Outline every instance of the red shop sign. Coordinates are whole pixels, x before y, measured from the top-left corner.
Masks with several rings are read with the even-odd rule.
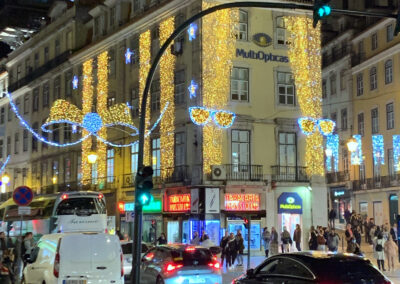
[[[250,194],[228,193],[226,194],[225,195],[225,210],[232,211],[256,211],[260,210],[260,201],[259,194]]]
[[[168,202],[167,203],[167,210],[165,211],[172,212],[179,212],[190,211],[191,205],[191,198],[190,194],[175,194],[173,195],[169,195],[167,198]]]

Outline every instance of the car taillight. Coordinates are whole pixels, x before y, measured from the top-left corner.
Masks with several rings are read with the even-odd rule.
[[[208,266],[213,268],[216,269],[220,269],[221,267],[220,263],[217,261],[213,261],[215,262],[208,263]]]
[[[187,246],[189,247],[186,247],[185,251],[188,252],[193,252],[197,249],[196,248],[192,246]]]
[[[7,267],[3,266],[1,266],[0,273],[2,275],[9,275],[9,269]]]
[[[61,197],[62,200],[64,200],[68,199],[68,194],[63,194]]]
[[[53,273],[56,278],[60,277],[59,276],[60,262],[60,254],[57,252],[55,256],[54,265]]]
[[[172,272],[184,266],[182,264],[168,263],[165,265],[165,271],[168,272]]]
[[[124,258],[122,253],[120,254],[121,264],[121,277],[125,276],[124,275],[124,264],[123,266]]]

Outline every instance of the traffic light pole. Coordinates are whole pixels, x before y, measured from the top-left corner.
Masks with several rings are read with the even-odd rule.
[[[248,232],[247,245],[248,249],[247,258],[247,269],[250,269],[250,246],[251,224],[251,215],[248,215]]]
[[[192,23],[197,20],[207,15],[215,12],[221,10],[233,8],[261,8],[301,10],[308,10],[312,11],[315,7],[312,5],[285,3],[277,3],[245,1],[239,2],[227,3],[215,6],[200,12],[187,20],[176,29],[174,31],[161,47],[154,60],[147,75],[145,87],[142,96],[142,102],[140,108],[139,133],[138,166],[138,170],[143,167],[144,145],[145,129],[145,116],[147,99],[151,83],[158,65],[162,56],[174,39]],[[138,203],[137,178],[135,179],[135,205],[134,228],[132,233],[133,247],[132,270],[131,274],[132,284],[140,284],[141,243],[142,227],[142,206]],[[383,18],[393,18],[397,19],[397,15],[393,14],[387,14],[367,12],[336,9],[331,9],[331,13],[336,13],[344,15],[363,16],[367,16]]]

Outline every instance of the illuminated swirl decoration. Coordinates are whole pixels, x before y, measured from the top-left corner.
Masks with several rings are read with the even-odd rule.
[[[190,117],[193,123],[197,125],[204,126],[212,119],[217,126],[221,128],[228,128],[232,126],[236,117],[236,115],[232,112],[224,110],[214,110],[203,107],[190,107],[189,110]]]
[[[316,119],[308,117],[303,117],[298,119],[298,123],[301,130],[305,135],[310,135],[314,133],[318,125],[318,128],[319,132],[325,136],[332,134],[336,125],[337,124],[333,121],[328,119]]]
[[[5,169],[5,168],[9,161],[11,156],[9,155],[8,155],[5,161],[6,162],[3,162],[0,168],[0,174],[2,174]]]

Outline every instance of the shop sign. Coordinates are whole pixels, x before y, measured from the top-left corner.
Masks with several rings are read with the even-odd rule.
[[[302,214],[302,200],[298,193],[294,192],[285,192],[280,195],[278,199],[278,214],[286,213],[293,214]]]
[[[248,194],[232,193],[229,193],[225,194],[225,210],[232,211],[256,211],[260,210],[260,199],[259,194]]]
[[[337,197],[344,196],[345,195],[345,191],[343,190],[341,191],[336,191],[334,192],[334,196]]]
[[[250,59],[264,61],[265,63],[272,62],[276,62],[287,63],[289,62],[289,58],[287,56],[275,55],[271,53],[266,53],[262,51],[249,50],[247,51],[243,49],[237,48],[236,51],[236,57],[241,57],[245,59]]]
[[[191,213],[196,214],[200,213],[199,212],[199,189],[197,188],[192,188],[191,191],[191,205],[190,207]]]
[[[149,205],[143,206],[142,209],[143,213],[161,213],[162,211],[162,203],[161,199],[155,199],[151,201]],[[126,212],[134,211],[134,202],[130,202],[132,203],[125,203],[124,208]]]
[[[175,194],[173,195],[169,195],[167,198],[167,212],[179,212],[190,211],[191,203],[191,195],[189,194]]]
[[[206,205],[205,203],[206,209],[206,213],[219,213],[220,209],[219,205],[219,188],[206,188],[206,195],[205,193],[206,201]]]

